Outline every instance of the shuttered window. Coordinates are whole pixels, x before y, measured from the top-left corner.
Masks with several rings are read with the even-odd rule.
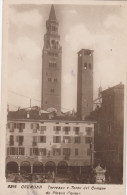
[[[61,143],[61,136],[53,136],[53,143]]]
[[[46,143],[46,136],[38,136],[38,142],[41,143]]]

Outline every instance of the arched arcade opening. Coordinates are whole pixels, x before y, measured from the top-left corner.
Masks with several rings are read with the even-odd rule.
[[[14,162],[15,161],[11,161],[7,163],[6,168],[6,172],[7,172],[10,173],[8,172],[13,173],[18,173],[18,163]]]
[[[35,162],[33,165],[33,173],[39,173],[39,174],[43,173],[43,164],[40,162]]]
[[[57,172],[58,174],[62,174],[63,175],[67,173],[68,169],[68,165],[66,161],[60,161],[58,164],[57,168]]]
[[[29,162],[27,161],[23,161],[21,164],[20,170],[21,174],[27,173],[31,173],[31,167]]]
[[[52,161],[48,161],[45,165],[45,169],[46,173],[51,172],[53,172],[53,170],[56,174],[56,164]]]

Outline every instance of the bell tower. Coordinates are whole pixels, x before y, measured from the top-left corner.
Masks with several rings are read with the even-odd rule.
[[[77,115],[79,119],[85,120],[86,116],[88,116],[93,110],[93,50],[83,49],[78,52],[78,67],[77,72],[78,70],[77,81]]]
[[[60,42],[60,35],[58,34],[58,30],[59,24],[56,18],[55,10],[53,4],[51,7],[50,15],[49,13],[49,18],[46,22],[46,33],[44,36],[44,45],[42,55],[42,88],[41,101],[41,105],[42,109],[46,110],[53,107],[54,108],[58,111],[61,111],[61,63],[62,49],[59,42]]]

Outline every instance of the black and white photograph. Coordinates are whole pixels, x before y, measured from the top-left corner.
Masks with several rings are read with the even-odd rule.
[[[127,56],[127,29],[126,16],[127,10],[123,4],[70,4],[66,3],[36,4],[25,3],[8,5],[7,28],[7,37],[8,47],[6,51],[7,55],[7,77],[6,128],[5,132],[6,136],[5,145],[5,174],[6,182],[19,183],[32,183],[36,184],[41,183],[74,184],[123,185],[124,181],[124,152],[125,123],[124,119],[125,105],[126,72]]]

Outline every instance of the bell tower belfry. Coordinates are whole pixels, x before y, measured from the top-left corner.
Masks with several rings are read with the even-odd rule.
[[[56,109],[57,111],[61,111],[61,63],[62,49],[59,42],[60,42],[60,36],[58,33],[58,28],[59,24],[56,18],[55,10],[53,4],[51,7],[50,15],[49,13],[49,18],[46,22],[46,33],[44,36],[44,44],[42,56],[42,86],[41,101],[41,105],[42,109],[47,110],[47,109],[52,107]]]

